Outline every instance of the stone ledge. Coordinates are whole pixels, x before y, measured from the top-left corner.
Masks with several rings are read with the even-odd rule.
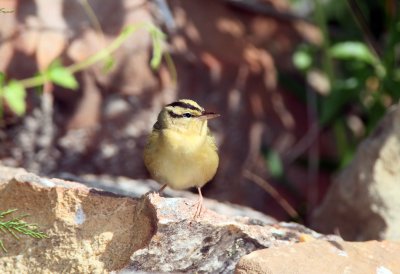
[[[200,219],[192,220],[196,200],[180,198],[163,198],[156,194],[148,194],[139,199],[130,198],[87,187],[82,184],[55,179],[46,179],[18,169],[0,167],[0,192],[1,210],[16,208],[21,212],[31,215],[24,220],[39,225],[40,229],[46,232],[51,238],[38,240],[23,236],[19,241],[2,233],[2,239],[9,252],[0,258],[0,272],[33,272],[48,273],[61,272],[100,273],[113,271],[178,272],[232,272],[241,257],[253,251],[268,247],[291,245],[305,238],[318,238],[341,241],[339,237],[322,235],[300,225],[291,223],[280,223],[271,225],[259,220],[246,217],[231,217],[218,214],[210,210],[205,210]]]

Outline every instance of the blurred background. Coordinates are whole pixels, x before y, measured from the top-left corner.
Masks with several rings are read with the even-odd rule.
[[[180,98],[192,98],[206,109],[220,113],[221,117],[211,122],[210,126],[217,137],[220,154],[220,166],[215,179],[202,189],[206,197],[248,206],[281,220],[293,220],[307,224],[313,210],[319,205],[335,175],[350,162],[357,146],[373,129],[388,107],[396,103],[400,96],[400,72],[399,68],[400,38],[399,1],[393,0],[341,0],[246,0],[160,0],[148,1],[140,0],[98,1],[80,0],[40,0],[32,1],[0,0],[0,72],[1,94],[0,161],[2,165],[22,167],[45,176],[60,176],[63,172],[83,176],[88,174],[118,176],[140,179],[150,178],[141,159],[147,136],[162,106]]]

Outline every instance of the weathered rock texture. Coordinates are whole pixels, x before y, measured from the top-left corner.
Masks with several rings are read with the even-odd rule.
[[[21,170],[16,175],[14,170],[0,168],[0,211],[16,207],[19,213],[30,214],[24,219],[30,223],[35,223],[48,234],[49,238],[40,240],[22,236],[19,241],[2,232],[1,237],[8,251],[5,255],[1,250],[0,267],[0,273],[56,273],[64,272],[95,273],[119,269],[125,266],[130,260],[130,254],[145,245],[151,237],[150,220],[149,216],[139,216],[135,221],[133,218],[137,203],[133,198],[120,197],[92,189],[76,183],[67,182],[55,179],[44,179]]]
[[[372,241],[363,243],[339,242],[332,242],[320,240],[315,240],[307,242],[295,244],[290,246],[283,246],[255,251],[243,257],[237,265],[236,274],[253,274],[257,273],[280,274],[290,274],[297,273],[318,274],[322,273],[327,274],[347,273],[356,274],[374,273],[385,274],[389,274],[400,273],[400,262],[399,258],[400,250],[400,243],[388,242],[380,242]]]
[[[324,237],[300,225],[283,223],[270,226],[256,220],[242,217],[234,218],[229,218],[207,210],[200,220],[192,220],[195,210],[195,201],[187,201],[175,198],[167,199],[161,198],[157,195],[152,195],[147,199],[141,201],[148,204],[142,208],[152,208],[154,215],[158,221],[155,234],[146,248],[136,251],[131,257],[131,262],[126,269],[137,271],[186,272],[231,273],[239,259],[250,252],[261,248],[285,245],[300,241],[303,236],[309,234],[313,237]]]
[[[34,239],[22,236],[19,241],[6,234],[0,234],[9,253],[1,253],[0,262],[0,273],[58,273],[62,272],[99,273],[114,271],[130,272],[135,271],[149,271],[153,272],[168,271],[174,272],[181,271],[187,272],[202,271],[212,273],[229,273],[233,271],[238,260],[244,255],[261,248],[293,244],[304,238],[327,238],[341,241],[336,237],[326,237],[297,224],[282,224],[268,225],[261,221],[244,217],[233,218],[220,215],[206,209],[199,220],[192,220],[195,210],[195,199],[162,198],[157,194],[149,194],[140,199],[123,197],[90,188],[80,184],[56,179],[45,179],[25,171],[0,167],[0,211],[15,207],[22,213],[30,214],[26,221],[39,224],[40,229],[50,235],[49,239]]]
[[[312,227],[325,233],[338,232],[344,239],[355,240],[388,239],[400,239],[400,143],[400,105],[390,110],[370,136],[360,146],[352,163],[338,177],[328,193],[322,205],[315,213]]]

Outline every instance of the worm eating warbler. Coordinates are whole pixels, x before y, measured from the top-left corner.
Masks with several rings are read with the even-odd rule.
[[[186,99],[182,99],[165,106],[161,111],[150,135],[149,135],[147,144],[144,150],[144,162],[152,177],[161,184],[163,184],[159,191],[161,191],[167,186],[178,190],[196,187],[198,191],[199,195],[196,212],[194,218],[198,217],[201,213],[203,205],[203,199],[201,191],[201,187],[213,178],[217,170],[219,159],[214,138],[211,134],[207,124],[208,120],[219,116],[219,114],[206,111],[194,101]]]

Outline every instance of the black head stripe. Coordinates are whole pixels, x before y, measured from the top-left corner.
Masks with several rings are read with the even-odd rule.
[[[182,118],[185,116],[178,114],[174,113],[173,111],[169,110],[168,113],[172,118]]]
[[[201,112],[203,111],[199,108],[190,104],[178,101],[172,103],[167,105],[168,106],[176,107],[180,107],[186,109],[196,110],[200,112]]]
[[[168,110],[168,115],[169,113],[170,117],[175,118],[185,118],[198,117],[202,115],[196,115],[189,113],[178,114],[172,111],[173,110]]]

